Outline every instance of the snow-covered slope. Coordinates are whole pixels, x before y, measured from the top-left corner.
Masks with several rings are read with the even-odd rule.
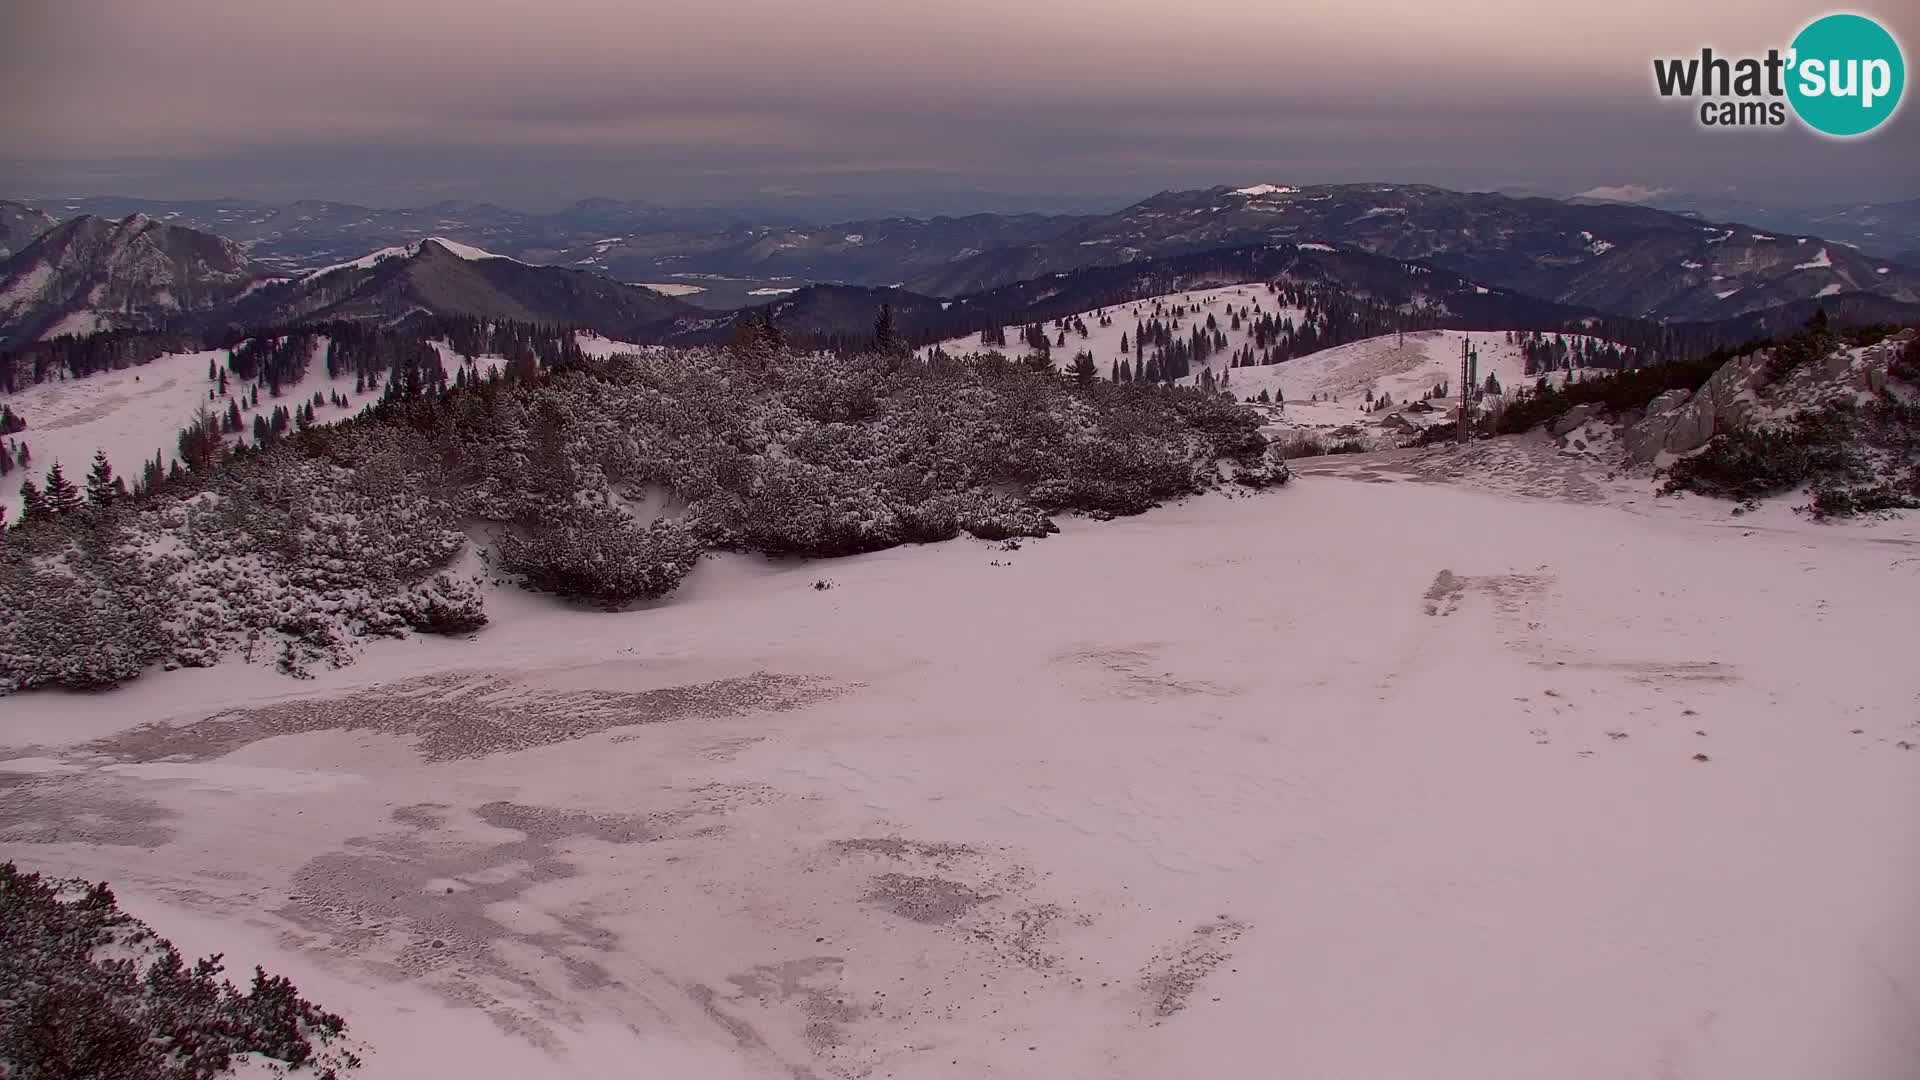
[[[26,444],[31,456],[27,472],[14,471],[0,487],[0,504],[9,507],[9,520],[18,519],[20,481],[26,477],[38,482],[56,461],[70,480],[82,483],[97,451],[104,451],[116,474],[132,483],[158,451],[169,467],[178,458],[177,435],[192,422],[202,405],[219,415],[251,385],[230,375],[228,397],[217,396],[218,381],[208,379],[209,364],[225,367],[228,349],[162,355],[148,364],[82,378],[40,383],[1,399],[29,425],[7,441]],[[240,409],[248,433],[254,416],[282,405],[291,408],[311,401],[316,392],[326,399],[339,392],[352,402],[346,410],[327,403],[314,406],[317,424],[334,421],[379,398],[380,386],[355,394],[355,377],[328,378],[326,364],[327,341],[322,339],[301,383],[285,387],[276,399],[262,389],[259,404]]]
[[[508,258],[442,237],[434,236],[407,244],[379,249],[357,259],[316,269],[303,274],[301,278],[318,278],[343,269],[370,269],[389,259],[409,259],[420,255],[425,245],[434,244],[460,259],[474,261]]]
[[[1086,337],[1067,329],[1066,344],[1049,349],[1055,365],[1064,367],[1078,351],[1092,351],[1101,378],[1109,378],[1116,362],[1135,360],[1131,347],[1138,323],[1183,307],[1192,313],[1180,318],[1179,337],[1211,315],[1229,343],[1181,381],[1186,385],[1200,384],[1203,370],[1238,399],[1251,402],[1264,392],[1286,404],[1267,410],[1272,426],[1281,429],[1377,428],[1402,410],[1368,412],[1367,392],[1389,396],[1396,406],[1418,401],[1432,388],[1445,383],[1447,395],[1434,401],[1438,412],[1407,417],[1415,427],[1447,418],[1458,406],[1460,356],[1463,341],[1478,351],[1478,375],[1482,384],[1492,374],[1507,393],[1539,378],[1526,374],[1523,347],[1501,331],[1428,330],[1382,336],[1341,345],[1276,364],[1230,367],[1231,357],[1254,342],[1247,314],[1303,321],[1307,314],[1302,309],[1277,305],[1275,297],[1264,284],[1250,283],[1169,294],[1092,310],[1077,316],[1089,328]],[[1023,339],[1019,325],[1004,328],[1007,355],[1023,358],[1035,352]],[[938,347],[952,354],[982,350],[978,336],[943,341]],[[1241,327],[1233,328],[1230,312],[1242,313]],[[1048,323],[1049,340],[1058,341],[1059,328]],[[1568,374],[1556,372],[1549,381],[1564,382]],[[1571,334],[1568,342],[1577,344],[1587,339]],[[1113,325],[1100,326],[1101,317],[1110,317]],[[1119,348],[1124,335],[1130,350]]]
[[[109,880],[126,905],[187,950],[286,973],[368,1045],[364,1078],[709,1077],[1407,1078],[1680,1077],[1690,1080],[1909,1080],[1920,1046],[1910,995],[1920,824],[1912,618],[1920,593],[1912,532],[1690,519],[1669,499],[1655,512],[1500,498],[1456,486],[1312,478],[1251,500],[1216,497],[1007,549],[968,540],[822,563],[711,559],[669,604],[616,616],[573,612],[525,595],[474,641],[398,641],[301,685],[254,666],[157,674],[111,695],[26,695],[0,700],[0,846],[37,870]]]
[[[1210,314],[1229,343],[1225,352],[1213,358],[1215,366],[1253,341],[1252,328],[1244,321],[1239,329],[1232,328],[1229,310],[1301,321],[1306,314],[1300,309],[1279,304],[1265,284],[1249,283],[1174,293],[1088,310],[1077,317],[1087,325],[1087,336],[1068,329],[1065,344],[1049,347],[1055,365],[1065,367],[1077,352],[1092,351],[1101,377],[1111,377],[1112,367],[1122,360],[1134,362],[1133,342],[1138,325],[1157,316],[1164,322],[1172,321],[1171,309],[1184,306],[1190,313],[1179,318],[1178,338],[1187,336],[1195,324],[1203,324]],[[992,347],[1013,357],[1025,357],[1035,351],[1022,339],[1020,325],[1003,328],[1008,345]],[[950,353],[985,351],[977,335],[940,342],[938,347]],[[1049,342],[1057,340],[1060,329],[1048,322]],[[1113,320],[1110,326],[1099,325],[1103,317]],[[1120,349],[1122,337],[1127,338],[1128,350]]]
[[[7,506],[10,520],[17,519],[20,501],[19,482],[26,477],[38,482],[56,461],[71,480],[82,482],[96,451],[104,451],[115,472],[131,483],[158,450],[169,467],[177,458],[177,434],[192,422],[201,405],[223,414],[229,399],[217,396],[218,381],[208,379],[208,364],[225,367],[229,349],[163,355],[148,364],[82,378],[40,383],[0,399],[28,423],[27,430],[0,440],[0,445],[26,444],[31,456],[27,472],[10,474],[0,485],[0,505]],[[326,359],[330,343],[322,337],[299,385],[283,387],[277,399],[262,388],[259,405],[241,408],[243,424],[249,433],[254,414],[311,402],[317,392],[323,402],[314,406],[316,424],[333,422],[377,400],[383,389],[379,385],[356,392],[354,375],[328,378]],[[639,346],[580,331],[576,338],[585,352],[600,356],[639,351]],[[448,372],[467,362],[442,341],[434,343]],[[470,370],[482,376],[505,363],[500,356],[476,357]],[[249,383],[229,377],[229,398],[246,392]],[[336,393],[350,401],[345,409],[331,404]]]

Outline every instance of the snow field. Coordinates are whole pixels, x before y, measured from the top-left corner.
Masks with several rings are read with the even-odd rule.
[[[1499,497],[1454,486],[1306,478],[1265,496],[1203,498],[1120,522],[1065,521],[1063,534],[1016,549],[964,539],[821,563],[714,557],[668,603],[614,616],[525,601],[471,641],[402,640],[301,685],[244,665],[153,675],[112,694],[0,698],[0,767],[17,764],[36,784],[0,815],[9,853],[49,872],[110,879],[129,908],[188,949],[283,970],[370,1043],[365,1077],[574,1075],[1021,1077],[1259,1076],[1487,1078],[1684,1075],[1697,1080],[1904,1079],[1920,1048],[1909,992],[1920,847],[1918,676],[1905,658],[1920,581],[1912,523],[1842,529]],[[757,673],[807,678],[825,695],[798,706],[664,717],[651,697]],[[161,770],[126,770],[162,753],[116,734],[145,721],[192,725],[228,708],[220,743]],[[483,738],[510,715],[516,729],[567,716],[556,740],[489,755],[456,752],[464,725]],[[74,822],[125,803],[159,830],[151,842],[93,843]],[[381,726],[410,703],[460,702],[424,738]],[[332,719],[289,727],[286,710],[310,707]]]

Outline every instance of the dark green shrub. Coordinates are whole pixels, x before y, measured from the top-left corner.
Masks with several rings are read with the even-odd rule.
[[[615,510],[581,510],[557,522],[530,530],[526,535],[503,534],[496,543],[502,568],[523,577],[530,588],[611,608],[623,606],[637,600],[657,598],[672,590],[696,566],[702,546],[686,529],[666,521],[643,526]]]

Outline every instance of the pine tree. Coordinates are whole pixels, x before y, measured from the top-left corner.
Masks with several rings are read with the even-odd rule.
[[[907,351],[904,339],[900,336],[890,304],[883,304],[875,323],[873,348],[876,353],[885,356],[895,356],[903,354]]]
[[[189,427],[181,431],[177,440],[178,450],[187,467],[196,472],[206,472],[217,459],[223,446],[223,440],[219,430],[219,424],[210,411],[202,407]]]
[[[114,475],[110,464],[103,450],[96,450],[86,487],[87,502],[96,509],[103,510],[111,507],[126,494],[124,483]]]
[[[1083,351],[1077,354],[1069,370],[1078,384],[1082,386],[1089,386],[1097,377],[1097,368],[1092,353]]]
[[[143,493],[151,493],[157,490],[165,481],[165,470],[162,452],[157,450],[155,458],[144,463],[139,488]]]
[[[79,489],[65,477],[60,463],[56,461],[47,474],[45,480],[45,500],[47,509],[54,515],[63,517],[76,514],[83,508],[84,501]]]
[[[21,517],[21,525],[46,520],[50,514],[44,495],[30,478],[22,482],[19,490],[22,498]]]

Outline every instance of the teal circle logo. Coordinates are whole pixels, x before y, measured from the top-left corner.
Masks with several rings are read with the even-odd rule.
[[[1904,90],[1904,60],[1898,44],[1889,32],[1872,19],[1855,14],[1831,14],[1810,23],[1793,39],[1787,95],[1797,115],[1810,127],[1829,136],[1847,137],[1865,134],[1883,124],[1897,109]]]

